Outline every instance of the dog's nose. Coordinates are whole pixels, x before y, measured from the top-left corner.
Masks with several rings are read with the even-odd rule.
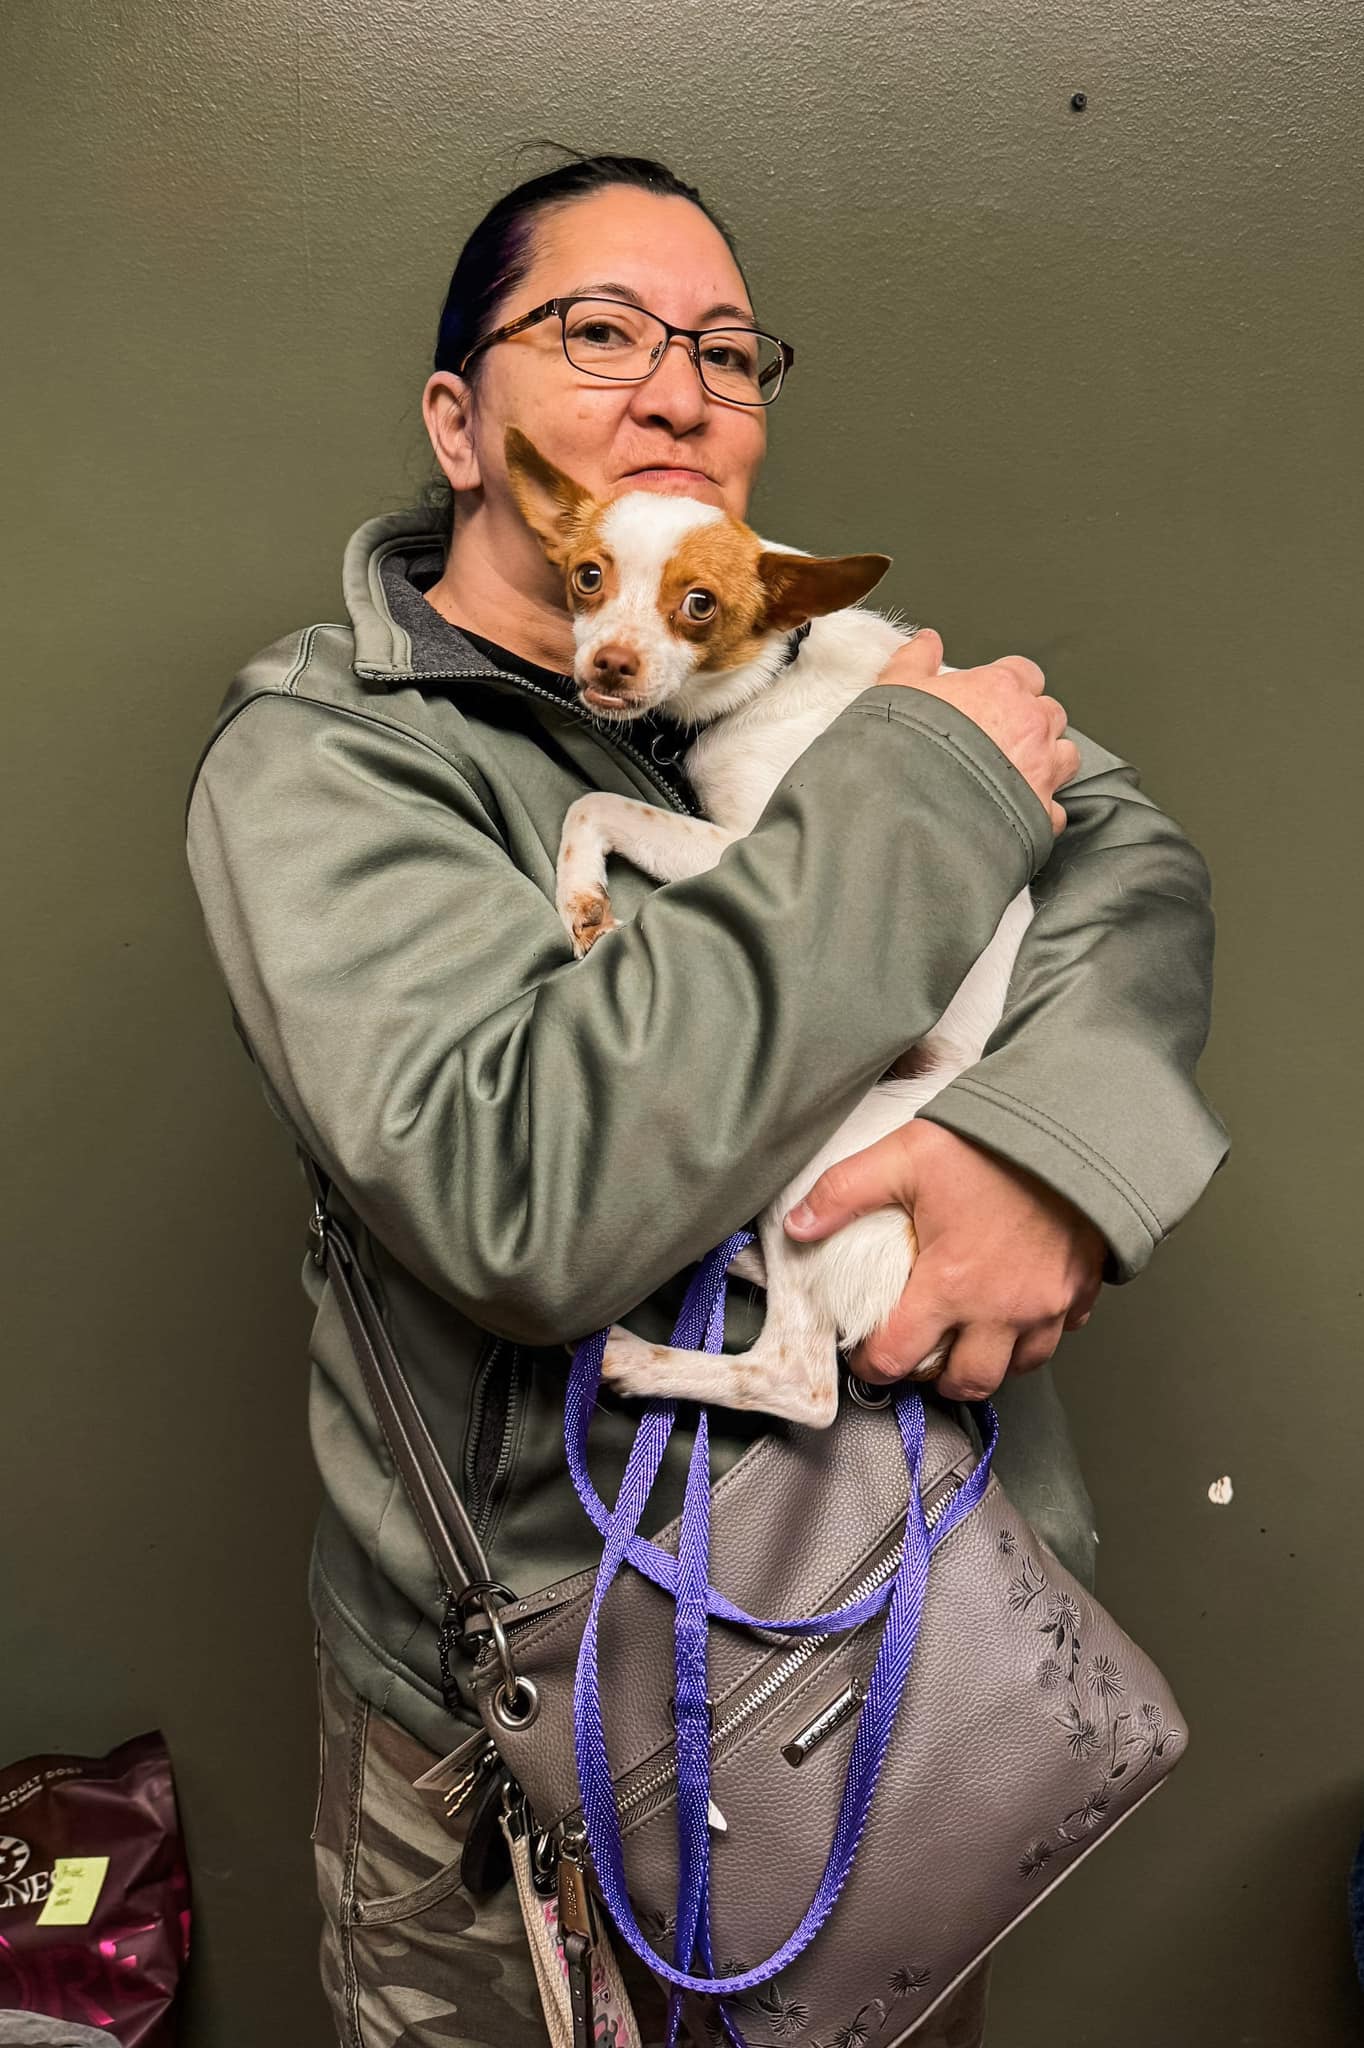
[[[593,668],[598,681],[632,682],[637,676],[639,663],[637,654],[631,648],[619,643],[610,643],[597,650],[593,657]]]

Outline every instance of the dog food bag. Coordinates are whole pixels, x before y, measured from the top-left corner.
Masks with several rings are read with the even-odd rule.
[[[42,1754],[0,1770],[0,2048],[102,2041],[109,2048],[173,2048],[172,2004],[189,1949],[189,1881],[179,1826],[169,1754],[161,1734],[153,1731],[125,1743],[102,1758]]]

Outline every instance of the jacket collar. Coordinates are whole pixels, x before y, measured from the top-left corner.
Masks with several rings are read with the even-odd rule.
[[[431,526],[429,514],[411,510],[372,518],[357,529],[345,548],[342,571],[343,594],[354,632],[354,671],[365,680],[386,683],[410,680],[424,672],[416,663],[411,633],[394,616],[382,576],[383,564],[396,554],[413,557],[444,550],[445,536]],[[442,673],[487,675],[488,658],[447,621],[449,655],[442,658]]]

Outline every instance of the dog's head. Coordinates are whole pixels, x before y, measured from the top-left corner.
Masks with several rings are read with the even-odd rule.
[[[506,464],[516,501],[551,562],[561,570],[575,627],[574,680],[583,702],[602,718],[624,721],[656,708],[701,724],[742,700],[746,675],[757,688],[772,670],[761,658],[796,626],[860,601],[884,575],[891,558],[878,554],[822,558],[770,548],[752,529],[712,504],[640,489],[599,501],[548,461],[518,428],[510,426],[505,437]]]

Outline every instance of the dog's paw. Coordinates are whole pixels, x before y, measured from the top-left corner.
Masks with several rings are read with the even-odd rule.
[[[906,1376],[911,1382],[931,1382],[941,1377],[946,1370],[953,1340],[950,1336],[941,1341],[933,1350],[926,1354]]]
[[[662,1362],[668,1357],[667,1348],[651,1344],[622,1326],[612,1326],[606,1343],[601,1376],[619,1394],[629,1397],[651,1398],[660,1391],[659,1382],[663,1372]]]
[[[604,890],[583,890],[569,897],[562,906],[561,914],[571,937],[575,957],[582,958],[601,937],[619,927],[612,913],[609,898]]]
[[[728,1270],[731,1277],[765,1289],[767,1284],[766,1261],[760,1245],[754,1244],[739,1251],[731,1261]]]

